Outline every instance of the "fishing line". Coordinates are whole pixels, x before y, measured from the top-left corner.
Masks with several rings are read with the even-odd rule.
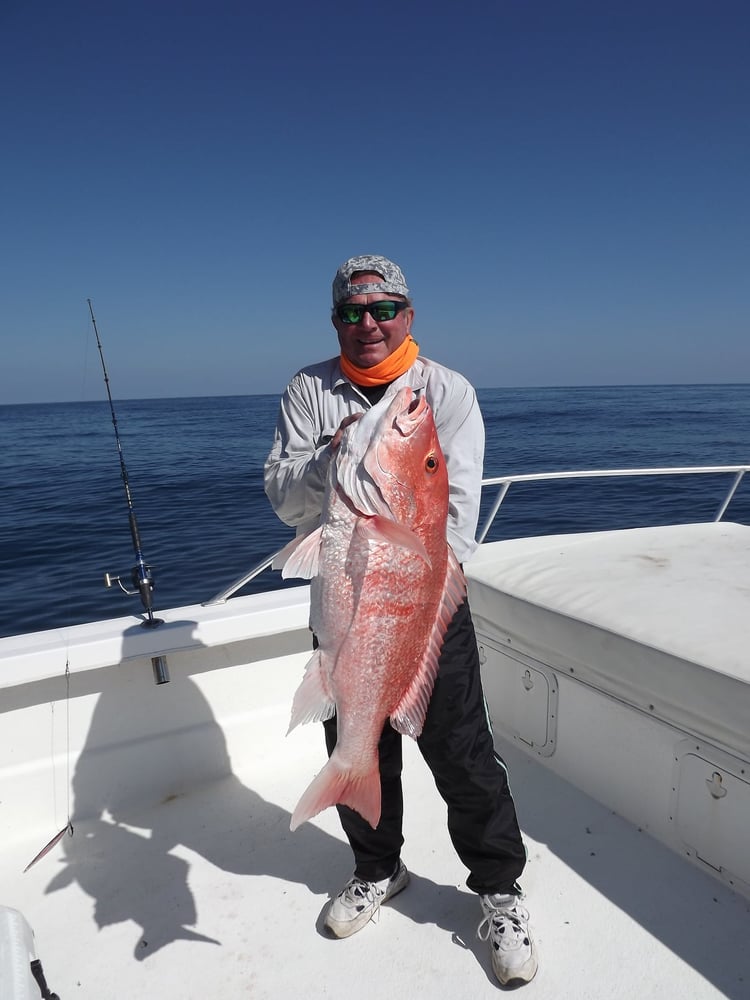
[[[66,655],[65,677],[66,681],[66,774],[67,798],[67,823],[35,856],[26,866],[23,870],[24,874],[30,870],[34,865],[48,854],[60,841],[66,833],[72,837],[74,833],[71,817],[71,793],[70,756],[70,668],[69,659]]]
[[[54,848],[66,834],[72,837],[74,833],[71,810],[71,764],[70,709],[70,679],[69,636],[66,629],[65,640],[66,661],[64,674],[65,678],[65,747],[66,813],[67,821],[65,826],[39,851],[23,870],[24,875]],[[52,741],[50,749],[52,760],[53,782],[53,813],[57,815],[57,803],[55,773],[55,733],[56,727],[54,723],[56,701],[51,701],[52,725]],[[70,613],[73,602],[73,592],[74,568],[71,564],[68,573],[65,602],[66,616]],[[87,380],[87,352],[84,351],[82,388],[80,396],[84,397],[84,390]]]

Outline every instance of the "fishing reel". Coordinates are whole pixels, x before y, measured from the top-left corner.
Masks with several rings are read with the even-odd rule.
[[[151,597],[155,585],[151,567],[140,561],[132,568],[130,579],[133,589],[128,589],[120,576],[105,572],[105,587],[110,588],[115,584],[119,586],[122,592],[129,596],[140,596],[145,611],[147,616],[141,624],[145,627],[155,627],[163,623],[162,619],[155,618],[153,614],[153,605]]]
[[[152,571],[150,566],[143,566],[143,569],[138,565],[132,568],[130,578],[132,584],[135,589],[129,590],[122,581],[121,576],[105,573],[104,578],[106,587],[111,588],[114,584],[118,585],[122,592],[128,596],[142,595],[142,586],[147,586],[150,594],[154,588],[154,583]]]
[[[154,617],[151,596],[154,586],[153,575],[150,567],[140,561],[131,571],[131,582],[135,589],[131,590],[124,585],[120,576],[105,573],[105,586],[109,588],[116,583],[125,594],[129,596],[139,595],[146,613],[146,617],[140,625],[147,628],[156,627],[164,623],[163,619]],[[154,680],[157,685],[166,684],[170,679],[166,656],[162,655],[156,655],[151,658]]]

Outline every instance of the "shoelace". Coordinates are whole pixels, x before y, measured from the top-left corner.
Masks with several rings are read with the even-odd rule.
[[[529,920],[529,915],[526,909],[516,903],[511,907],[488,911],[479,923],[476,934],[479,939],[485,941],[489,939],[494,924],[498,933],[502,935],[502,940],[506,945],[519,947],[527,936],[526,926]],[[511,928],[512,934],[501,932],[502,924]],[[513,940],[511,945],[511,936]]]
[[[347,903],[355,904],[363,900],[375,904],[383,893],[380,893],[376,888],[374,883],[370,883],[362,880],[354,879],[348,884],[344,892],[343,897]]]

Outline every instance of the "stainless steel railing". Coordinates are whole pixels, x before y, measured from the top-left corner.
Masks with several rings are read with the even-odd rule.
[[[648,468],[603,470],[584,470],[523,474],[495,477],[487,477],[482,480],[482,489],[499,486],[498,492],[483,525],[476,536],[480,543],[484,541],[511,486],[518,483],[540,482],[567,479],[582,479],[716,474],[735,475],[713,518],[714,521],[721,521],[745,474],[750,471],[750,465],[735,466],[715,466]],[[203,605],[207,606],[223,603],[262,572],[269,568],[281,550],[277,550],[266,557],[245,574]]]
[[[483,542],[510,488],[514,483],[547,481],[565,479],[569,479],[689,475],[698,474],[734,474],[734,478],[713,519],[715,521],[721,520],[738,488],[745,473],[750,471],[750,466],[703,466],[701,467],[680,467],[568,471],[526,474],[486,478],[482,482],[483,488],[499,486],[498,494],[482,527],[477,534],[477,541]]]

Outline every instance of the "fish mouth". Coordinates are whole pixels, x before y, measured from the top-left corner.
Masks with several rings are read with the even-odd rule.
[[[395,414],[393,425],[405,436],[407,436],[415,431],[421,424],[429,409],[429,405],[424,395],[413,395],[406,405]]]

